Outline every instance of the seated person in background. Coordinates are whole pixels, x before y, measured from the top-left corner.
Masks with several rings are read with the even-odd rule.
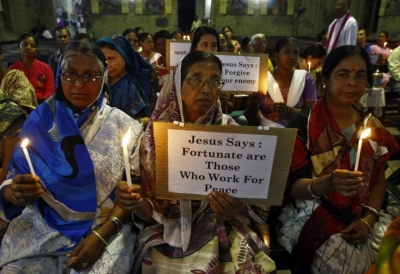
[[[224,32],[227,40],[227,43],[233,45],[234,49],[234,52],[237,53],[241,51],[241,47],[240,43],[236,40],[233,40],[232,37],[233,31],[231,27],[229,26],[225,26],[222,28],[222,32]]]
[[[300,53],[299,57],[298,68],[309,71],[314,81],[316,87],[317,93],[317,98],[323,97],[323,94],[319,94],[317,91],[322,90],[322,86],[320,82],[320,74],[322,70],[323,63],[327,53],[325,49],[321,44],[315,44],[308,47]]]
[[[222,112],[218,98],[218,94],[222,86],[221,76],[222,66],[221,61],[211,53],[196,51],[186,55],[171,74],[160,95],[149,125],[142,140],[141,152],[142,176],[141,187],[137,185],[130,188],[123,181],[118,185],[117,202],[125,211],[134,212],[135,222],[141,223],[139,216],[146,224],[139,237],[134,273],[141,267],[142,273],[240,273],[244,269],[249,273],[269,273],[275,270],[275,264],[268,255],[268,248],[250,228],[251,222],[265,223],[268,213],[266,207],[246,205],[239,199],[222,192],[212,191],[208,196],[208,200],[201,201],[191,200],[160,200],[154,198],[156,171],[155,163],[156,153],[154,142],[153,121],[171,122],[175,121],[207,125],[213,124],[222,126],[235,124],[232,118]]]
[[[36,57],[38,53],[38,44],[36,38],[28,34],[24,34],[19,37],[18,46],[21,57],[21,59],[10,66],[10,69],[16,69],[24,72],[25,75],[29,80],[31,84],[35,90],[35,95],[38,102],[39,103],[43,102],[53,94],[55,90],[54,77],[53,73],[51,69],[46,63],[39,61]]]
[[[261,91],[251,94],[248,99],[247,107],[244,113],[249,125],[260,125],[280,127],[284,127],[292,117],[299,113],[301,109],[307,106],[311,106],[317,99],[314,82],[311,75],[308,71],[295,69],[298,63],[299,55],[299,46],[296,38],[283,38],[276,43],[275,50],[275,58],[277,65],[273,72],[268,72],[268,90],[266,95]]]
[[[241,42],[241,44],[242,52],[247,53],[252,53],[251,38],[247,37],[244,37]],[[233,50],[232,51],[233,53]]]
[[[130,43],[137,52],[139,48],[139,41],[137,33],[132,29],[128,28],[122,34],[122,36],[126,38]]]
[[[59,61],[63,51],[67,44],[68,45],[71,41],[71,36],[69,30],[65,27],[57,27],[54,32],[59,47],[57,50],[50,54],[48,61],[48,64],[52,70],[54,75],[57,75],[57,70]]]
[[[171,34],[173,40],[174,39],[179,40],[183,39],[183,33],[180,31],[176,31]]]
[[[263,54],[266,53],[267,47],[267,43],[265,35],[260,33],[261,34],[256,34],[251,37],[251,42],[252,52],[259,54]],[[271,61],[268,58],[268,71],[272,72],[274,69]]]
[[[153,68],[158,70],[158,75],[157,79],[155,79],[158,84],[157,89],[157,93],[161,91],[163,85],[168,77],[169,73],[169,71],[167,68],[167,64],[166,55],[167,57],[166,48],[166,41],[167,39],[171,39],[171,35],[168,31],[164,30],[159,30],[161,31],[156,32],[153,37],[154,41],[155,47],[154,46],[155,51],[161,55],[157,60],[156,62],[156,66],[157,67]]]
[[[393,50],[388,59],[388,70],[391,76],[389,82],[389,86],[391,91],[397,92],[400,93],[400,47],[398,47]]]
[[[123,225],[129,214],[114,203],[116,184],[121,181],[124,173],[124,161],[121,142],[128,129],[132,130],[132,136],[127,146],[131,170],[128,171],[139,176],[139,165],[138,150],[133,149],[139,144],[139,138],[143,133],[141,125],[123,112],[106,104],[103,87],[105,75],[106,61],[100,49],[92,43],[77,40],[72,42],[65,48],[61,65],[60,85],[55,94],[31,113],[22,128],[19,138],[28,138],[30,142],[27,148],[36,176],[30,175],[30,168],[18,141],[10,163],[8,179],[1,185],[0,208],[0,217],[11,222],[3,239],[0,254],[0,266],[3,273],[76,273],[80,271],[87,273],[128,273],[132,266],[134,245],[136,236],[131,230],[131,225]]]
[[[228,45],[225,34],[221,32],[221,33],[218,34],[219,38],[220,48],[220,52],[233,52],[228,49]]]
[[[110,86],[109,99],[110,106],[118,108],[133,118],[140,122],[146,127],[155,105],[157,98],[153,88],[152,79],[152,68],[134,49],[125,37],[115,34],[108,34],[94,43],[99,46],[104,54],[108,65],[108,82]]]
[[[367,44],[366,43],[367,40],[369,35],[366,29],[364,28],[360,29],[359,28],[357,35],[357,45],[364,49],[368,54],[372,54],[371,45]]]
[[[378,35],[377,45],[371,45],[371,53],[374,54],[381,54],[382,56],[382,60],[385,61],[387,60],[390,54],[390,48],[388,44],[388,39],[389,35],[387,31],[380,31]]]
[[[363,273],[376,260],[377,247],[391,219],[390,215],[384,213],[381,208],[385,193],[386,183],[384,168],[389,158],[399,150],[399,146],[391,134],[380,124],[379,120],[366,114],[355,103],[364,93],[368,85],[372,85],[372,70],[368,54],[358,46],[341,46],[333,50],[327,57],[322,70],[325,97],[320,99],[310,108],[305,108],[296,116],[292,118],[287,127],[298,129],[293,152],[287,187],[287,197],[291,199],[286,201],[278,218],[278,242],[290,252],[293,258],[292,273]],[[367,128],[371,129],[370,135],[363,140],[359,163],[359,168],[355,167],[359,136]]]

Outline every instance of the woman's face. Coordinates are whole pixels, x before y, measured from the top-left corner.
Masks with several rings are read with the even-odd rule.
[[[223,32],[224,32],[226,37],[228,40],[231,39],[232,33],[230,29],[228,28],[224,28]]]
[[[365,33],[365,30],[361,29],[363,30],[359,30],[357,34],[357,44],[360,45],[364,45],[366,43],[367,39],[367,37]]]
[[[330,77],[325,81],[326,87],[326,100],[336,105],[350,105],[357,101],[364,93],[368,82],[366,61],[359,55],[354,55],[345,59],[337,65],[335,69],[331,73]]]
[[[129,32],[131,33],[128,33],[125,37],[130,43],[134,48],[136,51],[139,47],[139,40],[137,36],[134,32]]]
[[[186,77],[183,81],[182,86],[182,96],[184,116],[186,120],[193,123],[206,113],[214,104],[218,98],[220,90],[220,88],[212,88],[210,83],[222,80],[221,79],[220,66],[212,60],[195,63],[190,67]],[[196,81],[202,83],[195,86]]]
[[[98,97],[102,87],[102,77],[97,78],[93,83],[89,81],[85,82],[81,76],[101,76],[102,72],[99,66],[97,59],[91,55],[75,53],[66,56],[62,64],[61,71],[61,75],[69,74],[73,76],[76,75],[80,75],[76,80],[71,82],[66,80],[62,75],[61,80],[61,84],[64,95],[68,101],[74,105],[77,110],[80,110],[85,108],[92,104]]]
[[[35,41],[33,37],[29,37],[28,35],[19,45],[19,49],[21,56],[27,57],[31,57],[32,58],[36,56],[37,52],[37,46]]]
[[[218,50],[217,43],[217,39],[214,35],[210,34],[206,34],[202,35],[200,40],[196,47],[195,51],[213,52],[217,52]]]
[[[275,55],[277,62],[278,67],[286,69],[293,69],[297,65],[299,57],[299,48],[297,43],[288,43],[282,48],[281,49],[277,55],[275,52]]]
[[[113,50],[106,47],[101,48],[101,49],[105,56],[107,62],[108,68],[108,74],[110,78],[119,79],[123,77],[127,72],[126,69],[126,65],[125,61],[118,51]]]
[[[142,50],[146,52],[152,52],[154,47],[154,44],[152,36],[149,35],[143,42],[140,42],[141,46],[142,46]]]

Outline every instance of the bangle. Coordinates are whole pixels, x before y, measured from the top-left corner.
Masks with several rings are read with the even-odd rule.
[[[379,215],[378,211],[374,208],[367,205],[363,205],[364,209],[365,208],[376,215],[378,218],[379,216]]]
[[[372,229],[370,228],[372,227],[368,224],[369,223],[364,220],[365,219],[360,218],[360,219],[368,228],[370,233]]]
[[[117,234],[121,229],[123,224],[122,223],[117,217],[110,217],[105,220],[112,222],[115,225],[117,229]]]
[[[106,245],[104,246],[108,246],[107,240],[106,242],[105,240],[97,231],[93,230],[93,232],[92,230],[93,234],[94,234]]]
[[[312,188],[312,184],[317,177],[315,177],[311,179],[308,184],[308,190],[312,197],[316,198],[317,199],[323,196],[320,196],[316,195]]]

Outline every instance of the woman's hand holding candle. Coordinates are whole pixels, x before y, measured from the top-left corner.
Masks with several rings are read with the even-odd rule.
[[[33,176],[29,174],[24,174],[22,175],[17,175],[12,179],[12,183],[5,188],[4,195],[6,200],[11,203],[17,206],[25,206],[37,200],[42,195],[43,191],[42,187],[40,183],[40,178],[36,176]]]

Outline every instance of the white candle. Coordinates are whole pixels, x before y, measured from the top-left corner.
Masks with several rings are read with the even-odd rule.
[[[358,169],[360,156],[362,144],[362,140],[367,137],[369,136],[371,130],[370,128],[366,128],[361,135],[358,143],[357,154],[356,158],[354,171],[357,171]]]
[[[131,136],[131,128],[129,128],[129,129],[125,135],[122,142],[123,152],[125,167],[127,181],[128,187],[132,187],[131,177],[130,170],[129,158],[128,156],[127,145]]]
[[[26,148],[27,144],[28,146],[29,141],[26,137],[21,144],[21,146],[23,150],[24,154],[29,166],[31,174],[34,176],[36,176],[36,174],[32,165],[32,163],[28,152]]]
[[[384,48],[386,48],[387,42],[384,42]]]
[[[310,72],[311,62],[308,62],[308,72]]]

